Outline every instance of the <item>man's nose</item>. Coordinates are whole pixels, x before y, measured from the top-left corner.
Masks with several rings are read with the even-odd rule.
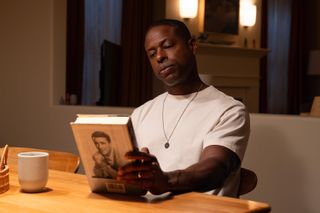
[[[157,61],[158,63],[162,63],[167,59],[167,55],[166,55],[165,51],[164,51],[160,49],[159,51],[158,49],[157,56]]]

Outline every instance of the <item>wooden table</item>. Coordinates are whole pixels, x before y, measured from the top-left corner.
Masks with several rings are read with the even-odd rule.
[[[145,213],[150,212],[154,213],[161,212],[182,212],[186,213],[191,212],[201,213],[212,212],[219,213],[224,212],[270,212],[270,206],[266,204],[258,202],[245,200],[222,197],[198,193],[189,193],[173,196],[169,196],[157,198],[138,197],[112,194],[101,194],[91,193],[90,189],[87,182],[86,176],[82,175],[63,172],[52,170],[49,171],[49,179],[46,192],[38,193],[24,193],[20,192],[16,169],[11,169],[10,174],[10,190],[0,195],[0,213],[13,212],[53,212],[57,213],[64,212],[92,212],[96,213],[103,212],[124,212],[128,213],[133,212]]]

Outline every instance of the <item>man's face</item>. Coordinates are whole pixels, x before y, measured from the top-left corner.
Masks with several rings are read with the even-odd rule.
[[[179,35],[175,33],[175,30],[172,26],[162,25],[151,28],[148,32],[145,39],[145,48],[154,73],[157,78],[163,82],[166,86],[171,87],[178,85],[185,82],[188,78],[195,67],[194,47],[191,41],[187,42]]]
[[[108,154],[111,148],[111,146],[108,140],[104,137],[96,137],[95,139],[94,137],[94,142],[97,148],[101,154]]]

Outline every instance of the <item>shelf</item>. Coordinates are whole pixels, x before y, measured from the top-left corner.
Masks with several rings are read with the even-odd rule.
[[[260,58],[268,54],[270,51],[269,49],[257,48],[248,48],[233,46],[222,45],[218,45],[207,43],[199,43],[198,46],[198,50],[197,54],[219,54],[232,56],[251,57],[256,57]]]

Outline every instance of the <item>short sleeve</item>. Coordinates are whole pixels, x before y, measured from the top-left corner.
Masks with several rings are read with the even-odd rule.
[[[207,135],[204,139],[203,148],[204,148],[210,145],[218,145],[223,146],[231,150],[238,155],[239,158],[242,162],[247,145],[250,133],[250,122],[249,115],[245,108],[242,104],[238,104],[230,107],[225,110],[220,117],[219,121]]]

